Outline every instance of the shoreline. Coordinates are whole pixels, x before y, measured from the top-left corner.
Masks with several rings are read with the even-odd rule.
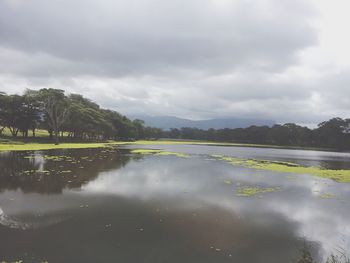
[[[167,140],[163,139],[159,140],[148,140],[126,141],[118,141],[96,142],[69,142],[65,141],[57,145],[50,143],[46,141],[42,142],[34,141],[29,141],[13,140],[6,138],[4,142],[0,140],[0,152],[11,151],[28,151],[43,150],[66,149],[73,149],[96,148],[104,148],[122,145],[197,145],[210,146],[233,147],[241,147],[262,148],[296,150],[301,150],[320,151],[333,152],[348,153],[346,152],[338,151],[334,149],[330,149],[309,147],[287,146],[271,145],[253,144],[222,142],[199,141],[189,140]]]

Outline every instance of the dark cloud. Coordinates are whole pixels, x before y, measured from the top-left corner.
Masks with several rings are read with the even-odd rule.
[[[315,43],[315,33],[307,23],[308,16],[299,15],[300,10],[307,14],[307,7],[301,2],[288,0],[284,3],[274,0],[264,1],[260,4],[250,0],[238,1],[234,4],[229,1],[214,1],[182,0],[178,1],[162,0],[154,0],[114,1],[110,0],[94,1],[90,0],[66,1],[56,0],[48,1],[34,0],[32,1],[0,1],[0,44],[4,47],[30,54],[21,54],[27,58],[19,63],[23,64],[18,73],[36,74],[48,74],[42,64],[47,64],[55,76],[70,73],[74,76],[82,74],[120,76],[139,74],[170,74],[174,71],[191,70],[209,72],[226,72],[238,67],[255,68],[266,70],[281,70],[296,62],[296,52]],[[291,11],[299,12],[291,14],[290,8],[295,5],[299,7]],[[27,72],[22,68],[28,65]]]

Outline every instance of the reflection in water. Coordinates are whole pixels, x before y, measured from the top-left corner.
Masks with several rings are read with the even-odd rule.
[[[323,257],[337,246],[349,249],[350,227],[348,220],[350,216],[350,190],[348,184],[340,184],[330,180],[300,174],[294,180],[288,175],[237,167],[213,160],[203,154],[203,146],[197,146],[197,152],[191,146],[191,151],[196,154],[187,159],[170,156],[136,156],[128,154],[128,150],[84,150],[14,153],[1,156],[0,197],[0,218],[12,219],[36,227],[24,230],[9,228],[7,224],[0,225],[0,259],[12,260],[21,258],[30,262],[45,260],[52,262],[236,262],[260,263],[289,262],[296,257],[303,237],[313,243],[314,253],[319,257]],[[280,192],[266,193],[253,197],[237,197],[237,186],[280,187]],[[230,151],[237,155],[237,148],[214,148],[209,151]],[[335,199],[321,199],[323,193],[335,194]],[[279,158],[290,158],[290,153],[279,150]],[[251,147],[252,156],[257,153]]]
[[[20,189],[24,192],[55,193],[61,193],[64,188],[79,188],[84,184],[96,178],[99,174],[99,172],[113,169],[117,169],[123,166],[128,162],[130,157],[126,155],[120,154],[114,150],[104,150],[84,149],[82,150],[64,150],[29,152],[22,152],[18,153],[14,152],[0,155],[0,170],[2,171],[0,175],[0,191],[7,189]]]
[[[29,226],[29,225],[25,223],[21,223],[21,222],[9,217],[9,216],[6,215],[0,207],[0,224],[6,227],[20,229],[24,230],[30,227]]]

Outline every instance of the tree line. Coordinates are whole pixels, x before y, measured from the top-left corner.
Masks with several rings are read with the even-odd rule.
[[[343,150],[350,150],[350,119],[333,118],[327,121],[322,122],[314,129],[312,129],[291,123],[287,123],[282,125],[278,124],[271,126],[251,126],[247,128],[226,129],[215,129],[203,130],[195,128],[190,128],[172,129],[163,133],[163,137],[181,139],[190,139],[211,141],[256,144],[276,145],[287,146],[312,147],[336,149]]]
[[[89,140],[125,140],[169,138],[241,143],[307,147],[318,147],[345,150],[350,150],[350,119],[334,118],[321,123],[314,130],[293,123],[277,124],[271,127],[267,126],[251,126],[247,128],[226,129],[212,129],[204,130],[196,128],[187,128],[164,130],[152,127],[147,127],[142,120],[131,120],[116,111],[101,108],[98,104],[78,94],[66,95],[63,90],[55,89],[42,89],[40,90],[26,90],[23,95],[10,95],[0,92],[0,136],[6,127],[13,137],[35,137],[37,129],[47,130],[50,139],[58,143],[63,134],[70,139]]]
[[[146,139],[144,138],[159,138],[162,132],[159,128],[145,127],[143,120],[131,120],[115,111],[102,108],[97,104],[79,94],[74,94],[66,95],[64,91],[59,89],[43,89],[39,90],[26,90],[23,95],[10,95],[0,92],[0,136],[7,127],[14,138],[20,136],[26,138],[30,136],[35,137],[37,129],[43,129],[48,131],[49,138],[59,144],[59,139],[64,133],[66,137],[73,139],[92,140],[106,140],[110,139],[117,140]]]

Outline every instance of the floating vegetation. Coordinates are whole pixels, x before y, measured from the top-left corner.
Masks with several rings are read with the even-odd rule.
[[[266,160],[244,159],[219,155],[211,155],[216,158],[227,162],[235,166],[241,166],[249,168],[279,172],[288,173],[303,174],[307,174],[316,176],[324,178],[332,179],[338,182],[346,183],[350,183],[350,170],[341,170],[323,169],[319,167],[314,167],[312,166],[308,167],[300,165],[295,163],[276,161]]]
[[[135,149],[130,151],[132,152],[130,153],[137,154],[145,154],[143,155],[151,154],[160,153],[161,151],[161,150],[145,149]]]
[[[24,175],[31,175],[39,173],[40,174],[50,174],[50,171],[46,170],[26,170],[21,173]]]
[[[232,184],[232,181],[230,180],[224,180],[224,183],[230,185]]]
[[[163,156],[172,155],[178,157],[185,158],[189,158],[190,156],[186,154],[182,153],[166,151],[161,150],[149,149],[136,149],[129,151],[134,154],[152,155],[156,155]]]
[[[249,197],[265,193],[270,193],[278,191],[280,191],[280,188],[278,187],[273,187],[263,188],[256,186],[253,187],[249,186],[240,186],[236,188],[237,194],[237,196]]]
[[[336,198],[336,195],[328,193],[324,193],[319,196],[319,197],[323,199],[331,199]]]
[[[53,156],[45,155],[43,156],[44,160],[60,161],[63,161],[65,158],[65,156]]]

